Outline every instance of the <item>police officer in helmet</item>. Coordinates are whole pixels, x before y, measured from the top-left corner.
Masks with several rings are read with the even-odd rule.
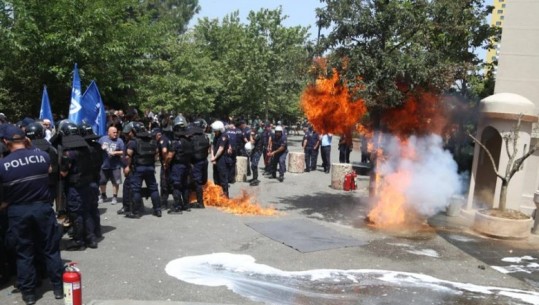
[[[271,159],[271,178],[277,178],[282,183],[284,179],[284,174],[286,171],[286,157],[288,152],[287,147],[287,139],[286,135],[283,130],[282,126],[276,126],[274,135],[271,136],[270,143],[271,150],[268,154]],[[277,163],[279,166],[279,178],[276,177]]]
[[[58,153],[56,149],[52,146],[50,142],[45,139],[45,130],[43,126],[39,122],[35,122],[28,125],[25,131],[27,137],[32,141],[32,145],[40,150],[45,152],[49,155],[51,164],[51,171],[49,174],[49,185],[51,193],[51,200],[54,200],[56,197],[56,189],[58,184],[59,178]]]
[[[211,148],[211,158],[210,160],[213,165],[213,176],[215,184],[220,185],[223,190],[225,196],[229,197],[229,176],[228,178],[229,173],[227,165],[226,155],[229,148],[229,140],[227,134],[225,133],[225,129],[224,125],[222,121],[215,121],[211,126],[214,136],[213,142]]]
[[[170,169],[170,176],[169,178],[173,187],[173,193],[174,203],[173,208],[169,210],[169,214],[181,214],[183,210],[190,210],[189,203],[189,194],[188,179],[190,172],[190,163],[193,152],[193,147],[187,132],[187,120],[181,115],[175,116],[173,129],[174,135],[174,140],[172,141],[171,148],[168,153],[166,158],[165,167]]]
[[[97,238],[95,234],[95,223],[89,212],[95,196],[95,191],[90,187],[95,178],[92,168],[93,167],[91,153],[87,143],[80,135],[80,131],[77,125],[68,121],[62,121],[59,126],[60,138],[63,150],[60,165],[60,173],[65,182],[65,191],[67,202],[67,211],[73,226],[73,240],[67,250],[84,250],[87,246],[91,248],[97,248]]]
[[[91,169],[92,180],[90,186],[93,195],[87,198],[88,202],[87,210],[88,216],[87,222],[94,222],[86,226],[92,228],[93,228],[96,238],[101,238],[102,234],[100,222],[100,214],[98,209],[99,187],[98,187],[100,178],[101,166],[103,163],[103,155],[101,145],[99,142],[100,137],[95,134],[91,125],[84,120],[79,126],[79,131],[81,135],[88,144],[90,152],[91,164],[92,164]]]
[[[133,175],[130,179],[132,198],[132,202],[130,212],[125,214],[127,218],[140,218],[143,212],[142,189],[143,180],[149,191],[152,203],[153,211],[152,215],[158,217],[162,216],[158,187],[155,175],[155,156],[157,152],[157,146],[155,142],[151,137],[151,134],[147,132],[142,123],[138,122],[131,122],[124,127],[123,132],[128,140],[126,147],[126,166],[124,169],[124,175],[127,177]]]
[[[202,119],[197,119],[193,122],[193,126],[189,131],[191,141],[193,148],[193,152],[191,160],[192,172],[191,177],[195,184],[195,188],[197,201],[196,208],[205,208],[203,197],[203,186],[207,183],[208,175],[208,156],[210,152],[210,142],[205,132],[207,125],[206,121]]]

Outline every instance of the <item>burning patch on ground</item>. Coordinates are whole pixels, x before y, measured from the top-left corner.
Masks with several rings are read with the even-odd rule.
[[[257,264],[252,256],[226,253],[215,253],[207,255],[185,257],[174,260],[167,264],[165,271],[171,276],[188,283],[213,287],[223,286],[251,300],[268,304],[294,305],[301,304],[347,305],[358,304],[402,304],[403,302],[411,304],[539,304],[539,292],[507,288],[477,285],[443,280],[423,274],[385,270],[365,269],[348,270],[330,269],[322,269],[303,271],[284,271],[267,265]]]
[[[267,208],[261,207],[261,205],[255,202],[252,195],[250,195],[247,191],[243,190],[241,195],[234,198],[227,198],[224,194],[222,189],[219,185],[215,185],[212,181],[208,181],[204,188],[204,201],[205,205],[217,207],[229,213],[240,215],[256,215],[273,216],[279,214],[274,207]]]

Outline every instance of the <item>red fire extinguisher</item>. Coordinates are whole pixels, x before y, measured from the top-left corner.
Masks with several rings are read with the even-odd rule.
[[[343,185],[343,189],[346,191],[356,190],[357,188],[355,181],[355,179],[357,176],[358,175],[354,172],[350,172],[345,175],[345,177]]]
[[[63,281],[64,299],[66,305],[82,305],[82,296],[81,273],[75,263],[70,263],[66,265],[65,270],[63,274]]]

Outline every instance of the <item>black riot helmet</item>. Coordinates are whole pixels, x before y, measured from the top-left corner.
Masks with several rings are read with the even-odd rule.
[[[187,126],[187,121],[183,115],[178,115],[174,120],[174,125],[173,129],[174,131],[178,131],[185,130]]]
[[[138,122],[130,122],[123,128],[122,132],[125,134],[127,134],[132,131],[136,135],[141,133],[146,132],[146,129],[142,123]]]
[[[80,123],[78,127],[79,128],[79,132],[81,136],[86,137],[84,136],[94,135],[93,129],[91,125],[86,121],[84,121]]]
[[[203,119],[201,118],[197,118],[193,123],[194,126],[200,128],[204,130],[206,130],[207,126],[208,126],[207,122]]]
[[[63,120],[65,121],[60,122],[59,127],[59,131],[62,136],[76,135],[80,135],[79,129],[76,124],[73,123],[67,120]]]
[[[31,123],[27,126],[26,127],[25,132],[27,137],[32,140],[39,139],[43,139],[45,135],[44,128],[41,123],[35,122]]]

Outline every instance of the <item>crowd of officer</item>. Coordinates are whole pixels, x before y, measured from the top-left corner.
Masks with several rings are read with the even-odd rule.
[[[15,125],[0,120],[0,154],[0,181],[2,185],[0,216],[0,282],[7,279],[10,272],[17,274],[17,285],[26,304],[34,304],[38,273],[47,273],[51,280],[55,297],[62,298],[61,275],[63,268],[60,257],[60,241],[63,234],[68,233],[70,238],[65,250],[96,249],[102,235],[98,205],[108,200],[106,193],[108,181],[112,184],[111,204],[118,203],[119,186],[123,184],[122,207],[116,212],[128,218],[137,219],[144,215],[145,209],[142,198],[151,198],[152,216],[161,217],[164,209],[169,214],[180,214],[193,208],[204,208],[203,186],[207,183],[209,163],[213,168],[213,182],[221,187],[225,196],[229,197],[229,184],[234,183],[237,157],[247,157],[249,184],[254,187],[260,183],[259,174],[260,159],[263,160],[263,176],[283,182],[288,151],[287,133],[283,126],[257,120],[248,126],[244,120],[214,121],[209,127],[204,119],[196,119],[190,122],[181,114],[169,120],[167,126],[144,122],[138,119],[136,114],[124,116],[122,122],[115,121],[110,124],[105,136],[96,136],[91,125],[85,122],[77,125],[67,120],[61,121],[54,131],[46,121],[35,121],[27,118]],[[322,138],[310,128],[304,132],[303,144],[308,171],[316,168],[316,154]],[[156,158],[160,165],[159,184],[156,178]],[[43,265],[47,267],[45,272],[35,268]],[[169,203],[170,194],[173,200]]]

